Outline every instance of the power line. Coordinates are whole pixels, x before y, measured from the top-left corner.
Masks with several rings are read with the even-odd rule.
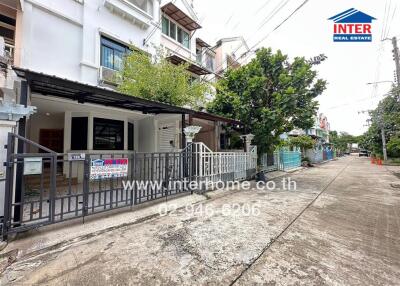
[[[239,60],[244,56],[243,62],[250,56],[253,51],[252,50],[259,44],[267,38],[268,38],[269,35],[276,30],[281,26],[288,20],[305,5],[310,0],[306,0],[300,4],[295,10],[278,25],[269,33],[254,45],[246,52],[239,57],[238,60]],[[225,72],[228,67],[228,66],[219,72],[220,74],[224,72]],[[237,51],[240,47],[236,50]],[[218,76],[220,76],[219,74]]]
[[[390,21],[388,31],[386,37],[390,34],[391,27],[396,13],[397,11],[397,4],[394,8],[391,20]]]
[[[286,1],[282,3],[278,3],[278,4],[264,20],[258,28],[257,31],[259,30],[275,16],[283,7],[287,5],[290,0],[286,0]]]
[[[296,13],[308,2],[310,1],[308,0],[306,0],[300,4],[294,11],[279,24],[270,32],[254,45],[250,48],[250,52],[248,53],[244,59],[245,61],[251,53],[254,52],[253,49],[262,42],[269,37],[269,35],[278,29]],[[243,55],[239,58],[240,59]]]

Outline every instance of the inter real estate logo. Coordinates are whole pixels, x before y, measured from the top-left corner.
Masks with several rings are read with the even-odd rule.
[[[328,19],[334,21],[334,27],[333,42],[372,42],[372,21],[377,19],[353,8],[351,8]]]

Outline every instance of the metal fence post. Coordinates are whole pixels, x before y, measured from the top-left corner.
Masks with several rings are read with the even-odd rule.
[[[131,160],[132,160],[131,167],[131,182],[133,185],[133,186],[131,185],[131,200],[130,205],[131,203],[131,209],[134,204],[137,204],[136,185],[136,181],[135,177],[136,173],[135,174],[136,168],[136,152],[134,150]]]
[[[90,155],[88,156],[86,156],[84,163],[84,173],[83,192],[83,201],[82,212],[83,220],[84,222],[84,218],[86,214],[87,216],[88,206],[89,186],[90,176],[90,164],[91,160]]]
[[[50,203],[50,221],[53,222],[55,221],[55,203],[56,205],[55,199],[57,190],[56,185],[57,162],[57,154],[53,154],[51,161],[51,169],[50,174],[51,172],[50,183],[50,191],[49,195]]]
[[[4,210],[3,224],[2,233],[2,237],[3,241],[8,239],[8,230],[11,225],[11,219],[12,207],[11,209],[13,194],[13,187],[14,167],[12,154],[13,154],[15,146],[14,145],[14,139],[12,133],[8,133],[8,137],[6,149],[7,149],[6,162],[5,161],[6,167],[6,178],[5,187]]]
[[[165,155],[165,194],[167,200],[169,189],[169,154],[168,151]]]

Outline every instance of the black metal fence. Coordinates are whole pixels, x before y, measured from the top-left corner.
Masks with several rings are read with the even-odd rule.
[[[192,175],[192,154],[188,152],[150,153],[126,152],[91,154],[58,154],[47,148],[20,136],[9,133],[7,149],[5,199],[2,232],[3,239],[6,239],[8,234],[18,232],[51,224],[120,208],[128,207],[189,191],[182,182],[189,181]],[[108,161],[111,166],[118,166],[118,171],[108,169],[105,165]],[[25,151],[19,154],[15,151],[18,144]],[[33,149],[39,151],[34,153],[26,152]]]

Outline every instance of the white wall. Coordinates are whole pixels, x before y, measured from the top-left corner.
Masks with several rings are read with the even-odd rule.
[[[181,115],[167,115],[158,115],[151,117],[146,118],[138,121],[138,133],[139,141],[138,152],[159,152],[159,136],[158,138],[159,129],[163,124],[174,125],[176,126],[175,131],[175,143],[176,149],[179,149],[180,140],[179,138],[181,134],[180,128],[181,124]]]
[[[45,115],[47,114],[42,113],[38,113],[31,116],[30,117],[27,123],[28,127],[28,133],[29,139],[35,142],[39,143],[39,135],[40,129],[64,129],[64,116],[62,113],[56,114],[50,114],[50,116]],[[32,152],[38,152],[37,148],[33,148],[29,151]]]
[[[156,150],[156,141],[157,139],[155,135],[156,135],[156,122],[155,122],[153,117],[149,117],[141,120],[138,123],[138,132],[139,142],[138,151],[141,152],[155,152]]]
[[[113,11],[105,6],[106,2],[117,4],[129,12],[136,13],[134,9],[126,4],[125,0],[98,0],[82,1],[84,4],[71,0],[24,0],[24,8],[23,13],[19,13],[17,17],[22,17],[22,24],[21,41],[16,44],[21,58],[16,62],[20,62],[20,66],[45,73],[97,85],[100,62],[100,35],[102,34],[126,44],[132,44],[138,48],[154,54],[153,45],[159,45],[160,39],[160,30],[156,29],[154,34],[144,47],[143,41],[153,29],[154,25],[159,21],[159,0],[154,0],[154,18],[144,16],[138,12],[136,16],[147,20],[147,25],[143,26],[126,19],[118,12]]]

